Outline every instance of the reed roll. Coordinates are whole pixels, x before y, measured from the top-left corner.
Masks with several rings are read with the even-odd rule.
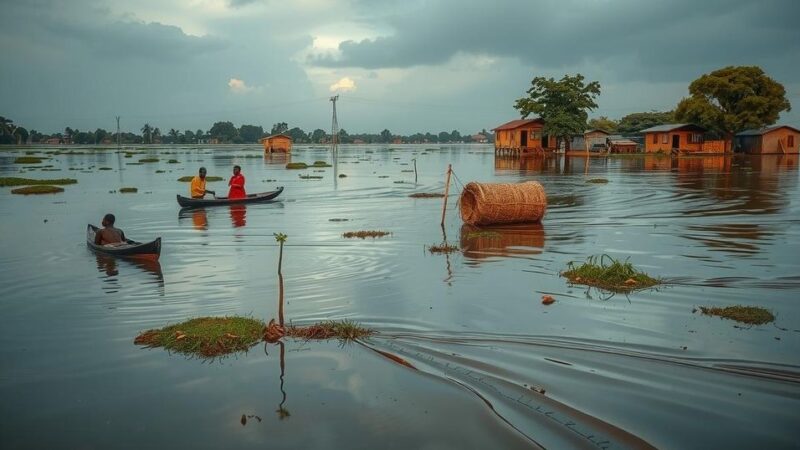
[[[506,183],[483,183],[471,182],[466,185],[460,197],[459,202],[462,220],[466,223],[473,225],[484,225],[529,222],[539,222],[544,216],[547,204],[546,193],[541,184],[535,181],[529,181],[516,184]]]

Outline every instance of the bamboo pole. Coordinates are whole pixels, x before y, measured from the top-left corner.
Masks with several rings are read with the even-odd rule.
[[[452,165],[448,163],[448,168],[446,178],[446,183],[444,195],[443,209],[442,213],[441,226],[444,227],[448,196],[449,190],[450,178],[452,170]]]

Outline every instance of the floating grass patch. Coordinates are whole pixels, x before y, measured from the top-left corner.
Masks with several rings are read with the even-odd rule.
[[[15,186],[45,185],[61,185],[76,184],[77,180],[72,178],[56,179],[35,179],[16,177],[0,177],[0,187]]]
[[[609,181],[607,179],[603,178],[593,178],[587,180],[586,183],[599,184],[607,184]]]
[[[440,193],[414,193],[409,195],[409,197],[414,198],[440,198],[444,197],[444,194]]]
[[[141,163],[153,163],[161,161],[157,158],[143,158],[138,161]]]
[[[774,321],[775,317],[770,311],[760,307],[736,305],[723,308],[715,307],[700,307],[702,314],[714,316],[718,316],[722,318],[753,325],[759,325],[769,323]]]
[[[167,171],[163,170],[156,170],[155,173],[164,173]]]
[[[294,326],[290,325],[286,330],[286,336],[308,340],[324,340],[336,338],[345,341],[351,341],[372,335],[375,331],[361,326],[356,322],[347,319],[340,321],[327,321],[308,326]]]
[[[585,263],[578,266],[573,262],[569,262],[566,270],[560,274],[567,278],[571,283],[588,285],[614,292],[629,292],[635,290],[648,288],[660,284],[661,280],[654,278],[643,272],[636,270],[631,263],[627,261],[623,262],[606,255],[600,257],[590,256]]]
[[[97,169],[103,171],[113,170],[113,168],[109,167],[101,167]]]
[[[138,192],[138,188],[134,187],[123,187],[119,189],[120,194],[121,193],[136,193]]]
[[[265,324],[257,319],[233,316],[231,317],[200,317],[159,329],[148,330],[141,333],[135,338],[134,344],[149,347],[162,347],[168,350],[184,354],[210,358],[247,350],[261,340]]]
[[[458,246],[452,245],[445,242],[440,244],[436,244],[428,246],[428,251],[432,253],[451,253],[456,252],[460,250]]]
[[[299,178],[302,179],[323,179],[323,177],[321,176],[312,175],[302,174],[298,174]]]
[[[313,163],[313,167],[332,167],[331,165],[324,161],[318,160]]]
[[[17,164],[36,164],[41,163],[43,159],[41,157],[25,156],[21,156],[23,157],[19,157],[15,158],[14,163]]]
[[[20,188],[12,189],[11,192],[13,194],[25,195],[29,195],[50,194],[63,192],[65,190],[62,188],[57,186],[47,185],[36,185],[32,186],[28,186]]]
[[[301,162],[295,162],[291,163],[287,163],[285,167],[287,169],[304,169],[308,168],[308,164]]]
[[[340,174],[339,173],[338,178],[345,178],[348,176],[345,174]]]
[[[179,162],[178,160],[174,159],[169,159],[168,162],[170,164],[178,164]]]
[[[383,237],[391,234],[390,232],[374,230],[369,230],[367,231],[360,231],[346,232],[341,235],[345,238],[358,238],[365,239],[369,237],[374,238]]]
[[[343,218],[332,218],[328,220],[331,222],[342,222],[349,221],[349,219]]]
[[[205,178],[207,182],[213,182],[222,181],[223,179],[222,177],[216,176],[206,176],[206,178]],[[194,177],[195,176],[182,176],[184,177],[180,177],[177,181],[182,182],[191,182]]]

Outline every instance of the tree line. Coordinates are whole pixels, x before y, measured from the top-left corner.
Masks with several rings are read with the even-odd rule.
[[[118,140],[122,144],[192,144],[215,143],[250,144],[257,143],[264,137],[277,134],[287,134],[296,143],[311,143],[326,144],[331,142],[331,133],[319,128],[308,132],[298,127],[291,127],[285,122],[274,123],[268,134],[262,126],[245,124],[237,127],[230,121],[215,122],[209,130],[180,130],[173,128],[165,131],[146,122],[139,130],[141,134],[126,132],[117,133],[100,128],[90,131],[82,131],[76,128],[66,127],[63,132],[47,134],[15,125],[11,119],[0,117],[0,144],[51,143],[78,144],[116,144]],[[385,129],[379,133],[350,134],[342,128],[338,134],[338,142],[345,144],[352,143],[461,143],[478,141],[485,142],[493,142],[494,135],[484,129],[475,135],[463,135],[457,130],[434,133],[429,132],[400,135]],[[478,134],[481,138],[473,139]]]

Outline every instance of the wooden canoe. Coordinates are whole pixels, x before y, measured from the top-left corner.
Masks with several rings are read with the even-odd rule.
[[[257,203],[263,203],[271,201],[281,194],[284,188],[279,186],[275,191],[260,193],[250,194],[243,198],[235,199],[230,199],[226,197],[219,197],[207,199],[205,198],[190,198],[177,195],[177,200],[180,206],[185,207],[195,207],[212,206],[238,204]]]
[[[87,227],[87,233],[86,237],[88,246],[95,251],[100,253],[125,257],[158,260],[160,256],[161,246],[161,237],[158,238],[153,241],[144,243],[133,241],[128,239],[124,244],[114,245],[99,245],[95,244],[95,237],[98,227],[90,224]]]

